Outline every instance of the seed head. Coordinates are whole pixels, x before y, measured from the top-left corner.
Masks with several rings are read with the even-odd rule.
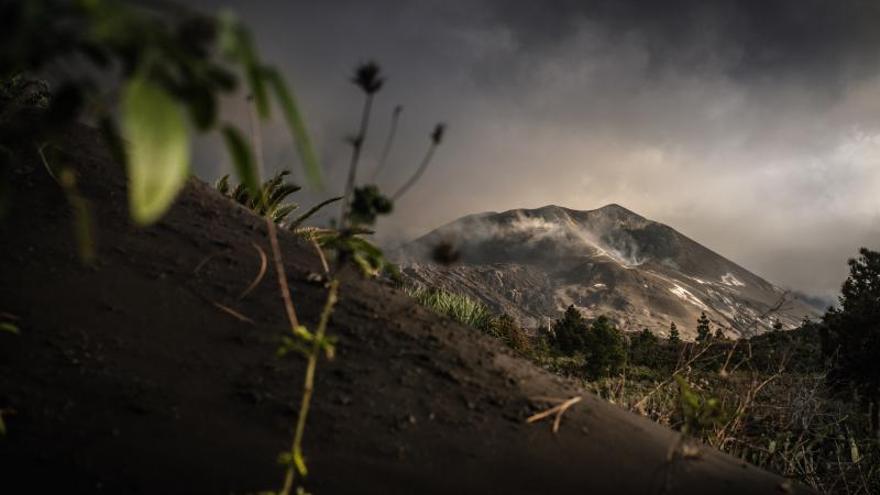
[[[438,123],[435,127],[431,135],[431,139],[434,145],[438,145],[441,143],[445,132],[446,126],[444,123]]]
[[[379,91],[384,83],[384,78],[380,77],[381,69],[373,60],[361,65],[356,70],[355,75],[351,81],[369,95],[373,94]]]

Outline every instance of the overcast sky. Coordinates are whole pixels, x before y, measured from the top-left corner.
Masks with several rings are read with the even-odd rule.
[[[448,135],[426,176],[397,206],[395,214],[380,225],[385,240],[411,238],[465,214],[553,204],[589,210],[613,202],[667,224],[777,284],[817,294],[835,293],[846,274],[845,260],[861,246],[880,247],[880,1],[804,0],[776,1],[638,0],[522,1],[481,0],[259,1],[217,3],[199,0],[207,8],[230,6],[253,28],[264,57],[281,67],[296,89],[331,180],[329,193],[340,189],[349,151],[342,140],[354,132],[363,97],[348,81],[356,63],[376,59],[387,75],[367,142],[363,177],[368,179],[381,147],[394,105],[403,104],[402,129],[388,169],[377,181],[385,189],[395,189],[417,165],[435,121],[449,123]],[[267,165],[296,167],[295,155],[276,128],[268,130]],[[196,169],[205,179],[213,179],[227,165],[203,151]]]

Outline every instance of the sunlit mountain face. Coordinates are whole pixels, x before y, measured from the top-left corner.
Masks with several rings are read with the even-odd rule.
[[[697,318],[704,312],[728,336],[752,335],[769,329],[777,319],[789,328],[799,325],[804,317],[815,317],[814,310],[782,289],[663,224],[652,221],[614,203],[596,210],[580,211],[555,206],[471,215],[439,228],[409,244],[398,253],[403,272],[412,282],[465,293],[517,318],[527,327],[545,326],[572,304],[588,316],[609,315],[622,328],[631,332],[647,328],[663,336],[674,321],[684,336],[694,336]],[[460,262],[445,266],[431,261],[431,253],[438,244],[454,246]]]

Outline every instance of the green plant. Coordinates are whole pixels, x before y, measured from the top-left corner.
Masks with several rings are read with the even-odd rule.
[[[281,224],[293,229],[324,207],[341,199],[341,197],[330,198],[319,203],[291,222],[286,222],[289,215],[300,207],[296,203],[285,202],[289,196],[301,189],[298,185],[286,182],[286,178],[291,172],[287,170],[281,170],[261,185],[259,195],[253,195],[247,187],[242,183],[233,188],[230,187],[228,174],[221,177],[215,184],[215,188],[222,194],[249,208],[259,215],[267,217],[277,224]]]
[[[584,352],[586,359],[586,367],[587,375],[592,379],[596,379],[617,374],[621,371],[626,361],[625,341],[623,335],[611,322],[606,316],[602,315],[591,323],[589,330],[585,333],[584,344]]]
[[[363,145],[366,139],[370,121],[370,114],[375,94],[382,88],[384,81],[379,67],[375,62],[371,61],[358,67],[351,81],[364,92],[365,98],[358,130],[356,135],[349,139],[352,149],[352,155],[350,160],[348,177],[345,184],[344,198],[341,210],[339,225],[343,228],[348,225],[350,210],[350,203],[356,182],[358,166]]]
[[[278,352],[283,355],[291,351],[298,351],[308,359],[296,429],[290,450],[280,456],[279,460],[286,466],[284,483],[280,494],[288,495],[293,486],[296,474],[304,476],[308,473],[302,451],[304,430],[312,396],[318,359],[322,352],[331,360],[334,352],[333,339],[326,336],[326,327],[336,302],[339,283],[338,271],[351,260],[365,276],[376,276],[384,272],[396,275],[396,268],[386,260],[381,250],[361,236],[372,232],[366,227],[374,224],[378,215],[390,213],[393,204],[380,193],[376,186],[355,187],[357,166],[369,123],[369,116],[374,94],[382,87],[383,79],[375,62],[359,67],[353,80],[367,95],[358,133],[351,141],[353,152],[344,194],[338,229],[297,229],[304,220],[332,200],[322,202],[292,223],[290,228],[300,233],[313,242],[329,279],[327,299],[316,331],[312,333],[299,324],[287,285],[274,225],[269,216],[266,217],[282,295],[293,335],[285,337]],[[336,263],[332,270],[322,249],[336,251]],[[264,206],[273,194],[269,193],[258,194]],[[259,143],[259,133],[254,136],[255,143]],[[254,124],[253,128],[258,130],[259,126]]]
[[[681,419],[681,431],[686,434],[698,435],[720,423],[723,419],[720,401],[716,398],[699,393],[684,377],[677,375],[675,379],[678,385],[679,394],[678,409]]]
[[[843,285],[839,300],[840,308],[830,308],[823,318],[821,329],[822,347],[825,356],[831,360],[832,366],[828,379],[837,386],[850,389],[860,394],[870,413],[870,424],[873,435],[880,441],[880,362],[876,359],[880,351],[880,253],[862,247],[857,258],[847,260],[851,272]]]
[[[649,329],[645,328],[640,332],[631,337],[629,348],[629,362],[633,365],[640,365],[651,366],[656,364],[658,359],[659,345],[659,340]]]
[[[704,342],[710,339],[712,335],[711,333],[710,322],[704,311],[701,314],[697,321],[697,331],[696,342]]]
[[[671,321],[668,337],[669,342],[674,343],[678,343],[681,341],[679,332],[675,323]]]
[[[38,148],[52,139],[53,132],[78,118],[86,107],[97,110],[91,116],[100,122],[109,146],[126,166],[129,182],[129,201],[132,219],[141,225],[156,222],[170,206],[189,175],[190,129],[205,133],[220,128],[234,159],[239,177],[256,195],[258,185],[252,164],[241,159],[246,144],[233,124],[218,122],[218,97],[238,88],[238,73],[244,77],[260,118],[269,118],[272,94],[287,122],[308,175],[314,184],[320,183],[320,170],[294,98],[276,69],[260,61],[248,31],[229,14],[211,17],[172,7],[145,9],[110,0],[34,0],[26,3],[12,2],[3,4],[0,29],[4,49],[0,55],[0,76],[5,88],[22,88],[21,75],[64,66],[63,60],[77,58],[90,65],[89,70],[63,76],[37,119],[4,131],[0,147],[10,149],[22,143],[34,143]],[[112,102],[118,88],[103,83],[105,75],[119,68],[120,132],[115,121]],[[25,107],[15,114],[4,113],[3,120],[14,121],[18,113],[32,110]],[[44,97],[31,98],[42,106]]]
[[[93,70],[64,78],[44,109],[37,108],[35,125],[4,127],[0,147],[4,154],[21,143],[32,143],[42,153],[54,130],[69,124],[81,114],[84,100],[110,101],[115,87],[103,92],[105,74],[120,68],[120,133],[116,126],[112,105],[100,104],[97,116],[109,147],[127,168],[131,218],[142,226],[157,221],[170,206],[189,176],[190,128],[203,132],[220,129],[240,182],[239,198],[248,197],[248,205],[265,216],[279,283],[293,337],[311,344],[300,414],[281,493],[290,494],[295,472],[306,473],[301,446],[318,353],[332,354],[332,346],[324,331],[336,298],[337,282],[329,283],[327,302],[314,334],[299,323],[286,281],[274,220],[283,220],[293,209],[281,202],[295,187],[283,184],[283,174],[260,186],[261,153],[257,122],[252,122],[253,150],[233,123],[218,123],[218,98],[237,89],[239,73],[247,83],[255,120],[269,118],[272,95],[285,119],[311,183],[320,185],[320,170],[295,100],[278,71],[260,61],[249,32],[229,14],[213,18],[169,7],[167,11],[150,10],[109,0],[50,1],[35,0],[25,3],[3,3],[0,30],[4,49],[0,56],[0,81],[12,81],[3,85],[3,97],[29,95],[15,77],[24,72],[36,72],[75,56],[91,63]],[[73,176],[62,169],[57,178],[76,208]],[[32,112],[34,106],[14,108],[19,113]],[[18,98],[42,106],[41,98]],[[3,113],[4,122],[16,119],[17,114]],[[47,172],[56,177],[44,156]]]
[[[460,323],[482,330],[487,330],[492,322],[493,316],[485,305],[465,295],[436,288],[431,289],[418,286],[416,287],[405,287],[404,291],[422,305],[438,313],[446,316]]]
[[[486,332],[490,335],[502,341],[512,349],[517,352],[524,355],[530,355],[533,351],[531,342],[525,332],[511,315],[503,314],[492,317],[487,327]]]
[[[572,354],[576,352],[582,352],[586,344],[587,323],[579,311],[571,304],[566,310],[562,318],[554,322],[552,329],[552,335],[551,342],[554,347],[560,351],[567,354]]]
[[[373,225],[376,221],[379,215],[383,215],[391,213],[393,206],[392,201],[382,195],[376,185],[368,185],[354,189],[354,195],[351,206],[350,221],[355,225]]]
[[[307,361],[303,392],[294,435],[290,450],[279,455],[279,462],[286,467],[283,485],[280,494],[288,495],[293,487],[296,471],[302,476],[306,476],[308,471],[302,449],[302,445],[306,422],[314,389],[314,380],[319,355],[323,352],[328,359],[332,359],[335,352],[334,340],[327,337],[326,332],[327,326],[334,307],[337,302],[339,282],[337,278],[328,282],[328,291],[326,301],[315,332],[309,332],[306,327],[294,324],[293,329],[293,336],[284,338],[278,352],[280,357],[292,351],[298,352],[306,357]],[[297,322],[294,315],[293,321]]]
[[[378,65],[371,61],[357,67],[352,82],[363,91],[365,97],[357,133],[348,139],[352,149],[349,167],[338,224],[341,231],[361,225],[373,225],[378,215],[390,213],[393,208],[393,202],[398,200],[419,180],[431,161],[436,149],[442,141],[446,126],[442,122],[436,125],[430,136],[431,143],[426,154],[412,176],[389,199],[380,193],[378,186],[374,185],[357,186],[357,175],[360,159],[369,128],[371,111],[375,96],[382,88],[385,80]],[[402,107],[396,106],[392,115],[392,125],[381,156],[378,173],[387,159],[396,130],[398,120]]]

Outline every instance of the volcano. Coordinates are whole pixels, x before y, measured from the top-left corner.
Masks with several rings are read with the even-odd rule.
[[[815,310],[795,296],[666,225],[648,219],[615,203],[594,210],[580,211],[552,205],[536,209],[519,209],[470,215],[447,224],[403,246],[395,253],[404,275],[411,283],[462,293],[485,303],[495,311],[507,313],[529,328],[545,327],[572,304],[587,317],[608,316],[627,332],[647,328],[662,337],[674,322],[684,338],[696,336],[696,319],[704,312],[727,337],[747,337],[769,330],[777,320],[786,328],[798,326],[804,319],[818,316]],[[447,266],[432,261],[432,251],[439,245],[450,247],[458,254],[458,262]]]

